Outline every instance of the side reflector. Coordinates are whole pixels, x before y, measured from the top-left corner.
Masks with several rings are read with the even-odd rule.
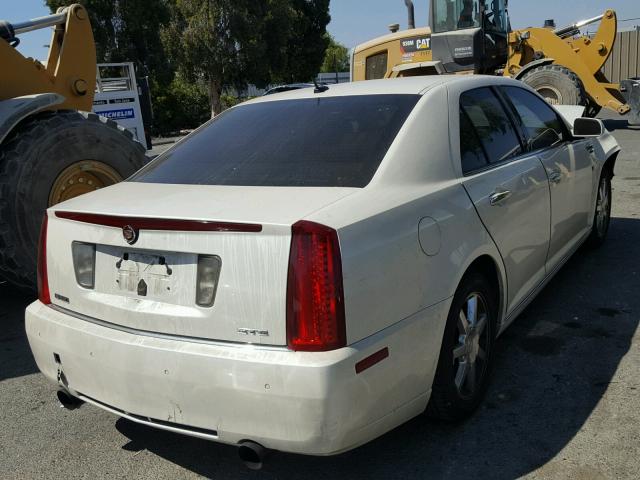
[[[46,305],[51,304],[50,292],[48,283],[47,260],[47,254],[46,250],[47,242],[47,235],[48,217],[47,212],[45,212],[41,228],[39,242],[37,266],[37,279],[38,297],[41,302]]]
[[[346,346],[346,334],[342,266],[338,237],[336,231],[330,227],[307,221],[300,221],[293,225],[289,264],[287,291],[287,341],[289,349],[297,351],[327,351],[337,349]]]
[[[386,347],[356,363],[355,367],[356,375],[367,369],[373,366],[388,357],[389,355],[388,347]]]

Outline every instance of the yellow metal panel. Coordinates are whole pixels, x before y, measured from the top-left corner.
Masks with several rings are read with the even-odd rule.
[[[20,96],[42,93],[57,93],[65,97],[66,101],[54,108],[59,109],[72,109],[88,111],[92,110],[96,79],[96,56],[94,40],[88,15],[85,9],[78,3],[67,8],[68,15],[66,25],[56,27],[52,38],[48,61],[46,67],[39,62],[23,56],[5,41],[0,39],[0,63],[4,70],[2,83],[0,85],[0,101]]]
[[[391,78],[397,76],[397,72],[393,73],[393,68],[398,65],[431,61],[432,59],[432,52],[430,46],[430,40],[431,30],[427,27],[396,32],[370,41],[355,48],[353,62],[353,81],[360,81],[366,79],[366,59],[379,53],[386,51],[388,55],[387,70],[384,78]],[[406,52],[403,50],[402,41],[410,38],[418,38],[429,39],[423,48],[418,49],[414,52]]]
[[[543,28],[530,28],[514,32],[509,35],[509,43],[510,51],[507,65],[505,69],[505,75],[510,76],[516,75],[520,69],[532,61],[536,60],[540,54],[544,57],[552,58],[555,64],[563,66],[574,72],[580,79],[587,93],[598,105],[612,109],[622,114],[629,112],[629,106],[625,104],[619,90],[619,84],[611,85],[607,78],[601,73],[601,69],[608,57],[612,54],[615,69],[615,62],[620,60],[620,45],[616,45],[617,26],[615,13],[609,9],[605,14],[598,32],[593,40],[586,37],[564,40],[557,36],[552,30]]]
[[[600,71],[611,53],[612,47],[616,44],[617,24],[617,18],[614,10],[607,10],[604,14],[597,32],[595,36],[591,38],[584,36],[570,42],[574,47],[578,49],[577,53],[581,60],[593,75]],[[552,52],[548,52],[548,56],[553,57]]]

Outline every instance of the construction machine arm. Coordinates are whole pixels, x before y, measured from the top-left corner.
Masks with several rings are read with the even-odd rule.
[[[96,55],[93,35],[87,11],[82,5],[76,4],[61,9],[55,14],[24,22],[16,23],[0,22],[0,63],[3,67],[2,82],[0,82],[0,101],[23,96],[45,93],[55,93],[64,97],[65,102],[50,107],[50,109],[71,109],[91,111],[96,80]],[[14,48],[20,40],[16,37],[22,33],[55,26],[52,36],[46,66],[34,59],[25,57]]]
[[[513,32],[509,36],[510,54],[504,75],[518,77],[522,69],[532,62],[542,59],[553,59],[553,63],[567,68],[577,75],[587,94],[597,105],[611,109],[625,115],[630,109],[620,91],[620,85],[611,83],[602,74],[601,69],[610,55],[616,40],[617,28],[616,13],[612,10],[608,10],[600,17],[596,17],[565,28],[554,31],[544,28],[531,28]],[[573,35],[581,27],[597,21],[601,21],[597,34],[592,38],[585,36],[573,39]]]

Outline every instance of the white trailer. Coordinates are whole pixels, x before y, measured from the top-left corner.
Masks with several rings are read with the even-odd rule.
[[[93,112],[114,121],[132,133],[135,139],[143,145],[147,145],[144,122],[140,101],[141,92],[136,80],[134,64],[130,62],[125,63],[114,63],[98,64],[97,69],[97,76],[96,91],[93,104]]]

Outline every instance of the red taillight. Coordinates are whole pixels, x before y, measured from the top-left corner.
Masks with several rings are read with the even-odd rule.
[[[37,266],[37,279],[38,297],[41,302],[46,305],[51,304],[51,301],[48,282],[47,261],[46,245],[47,243],[47,233],[48,217],[46,211],[43,219],[40,233]]]
[[[342,268],[340,250],[337,233],[334,229],[308,221],[300,221],[293,225],[288,275],[287,300],[287,336],[289,349],[300,351],[326,351],[344,347],[346,343],[346,336]]]

